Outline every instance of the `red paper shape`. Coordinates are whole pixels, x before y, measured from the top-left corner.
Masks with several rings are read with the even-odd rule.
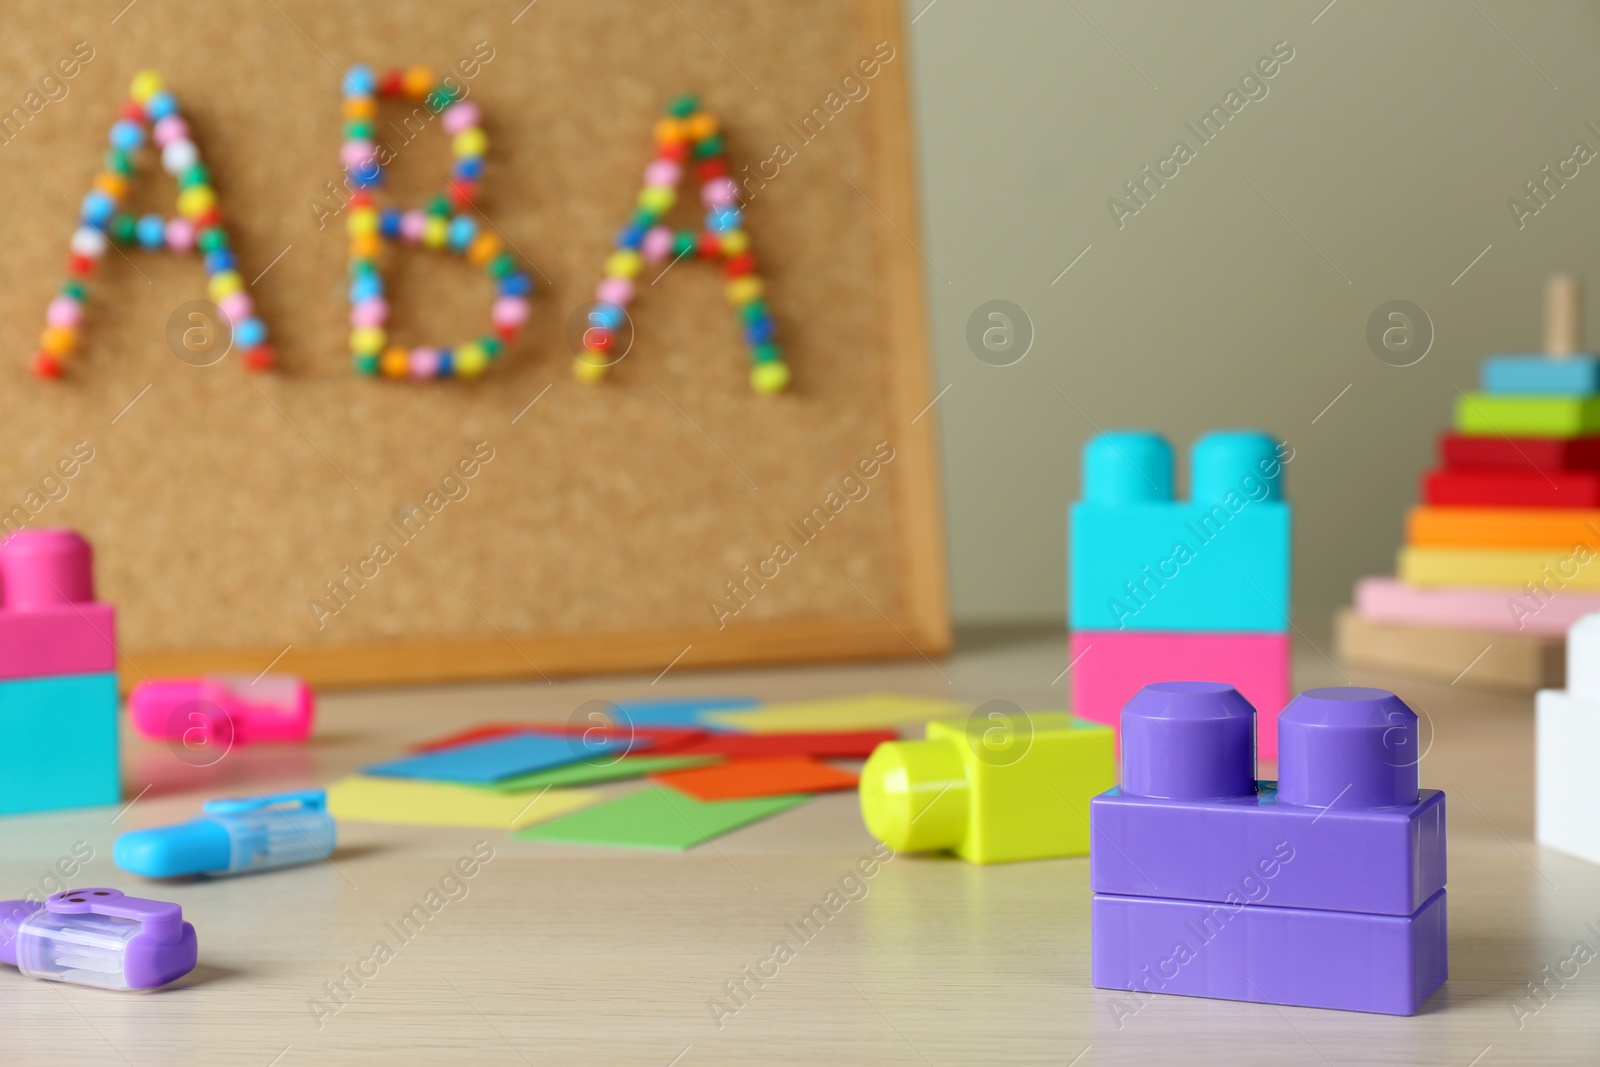
[[[713,734],[674,750],[672,754],[695,755],[718,755],[743,758],[767,758],[783,756],[809,756],[823,758],[866,758],[881,743],[898,740],[898,733],[893,730],[860,731],[821,733],[721,734]]]

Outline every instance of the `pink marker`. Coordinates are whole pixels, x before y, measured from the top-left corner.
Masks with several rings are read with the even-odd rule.
[[[207,744],[298,743],[309,737],[314,711],[314,696],[310,687],[298,677],[286,675],[264,675],[254,680],[242,675],[212,675],[199,678],[151,680],[134,687],[128,701],[135,727],[144,735],[158,740],[184,736],[186,743]]]

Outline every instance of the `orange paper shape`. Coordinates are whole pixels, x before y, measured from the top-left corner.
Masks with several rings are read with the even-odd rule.
[[[713,801],[855,789],[859,781],[856,775],[807,757],[786,757],[776,759],[736,760],[714,766],[650,775],[652,779],[703,801]]]

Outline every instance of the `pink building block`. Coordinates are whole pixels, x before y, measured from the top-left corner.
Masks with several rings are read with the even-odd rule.
[[[1119,727],[1121,709],[1144,685],[1176,679],[1224,682],[1234,686],[1258,711],[1257,750],[1261,759],[1276,761],[1278,733],[1275,719],[1290,697],[1290,645],[1287,633],[1235,632],[1097,631],[1078,630],[1069,636],[1071,711],[1084,719]]]
[[[1353,603],[1359,616],[1374,621],[1550,636],[1562,636],[1582,617],[1600,610],[1600,595],[1563,589],[1530,595],[1524,590],[1508,588],[1466,587],[1414,587],[1394,578],[1370,577],[1357,581]]]
[[[72,530],[24,528],[0,544],[0,681],[70,674],[106,673],[116,670],[114,608],[94,600],[92,551],[87,541]]]

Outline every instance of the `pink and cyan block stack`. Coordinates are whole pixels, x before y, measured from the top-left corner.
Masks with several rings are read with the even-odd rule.
[[[116,650],[113,607],[95,600],[91,547],[79,534],[66,529],[24,529],[0,543],[0,814],[118,803],[120,796],[117,721]]]
[[[1576,620],[1600,608],[1600,523],[1600,359],[1581,353],[1581,290],[1573,278],[1553,279],[1547,309],[1547,355],[1490,356],[1482,367],[1482,390],[1459,396],[1454,429],[1440,436],[1440,467],[1423,476],[1421,505],[1411,510],[1395,578],[1364,578],[1356,585],[1353,610],[1340,619],[1341,653],[1350,661],[1466,683],[1530,688],[1559,682],[1560,638]]]
[[[1191,450],[1190,500],[1174,499],[1173,449],[1161,436],[1140,430],[1099,434],[1084,449],[1082,499],[1070,508],[1069,666],[1072,710],[1083,719],[1118,726],[1120,709],[1145,685],[1173,678],[1229,681],[1255,706],[1275,713],[1289,701],[1290,509],[1280,490],[1284,451],[1270,436],[1254,431],[1221,431],[1198,438]],[[1277,729],[1265,722],[1258,742],[1263,759],[1276,759]]]

